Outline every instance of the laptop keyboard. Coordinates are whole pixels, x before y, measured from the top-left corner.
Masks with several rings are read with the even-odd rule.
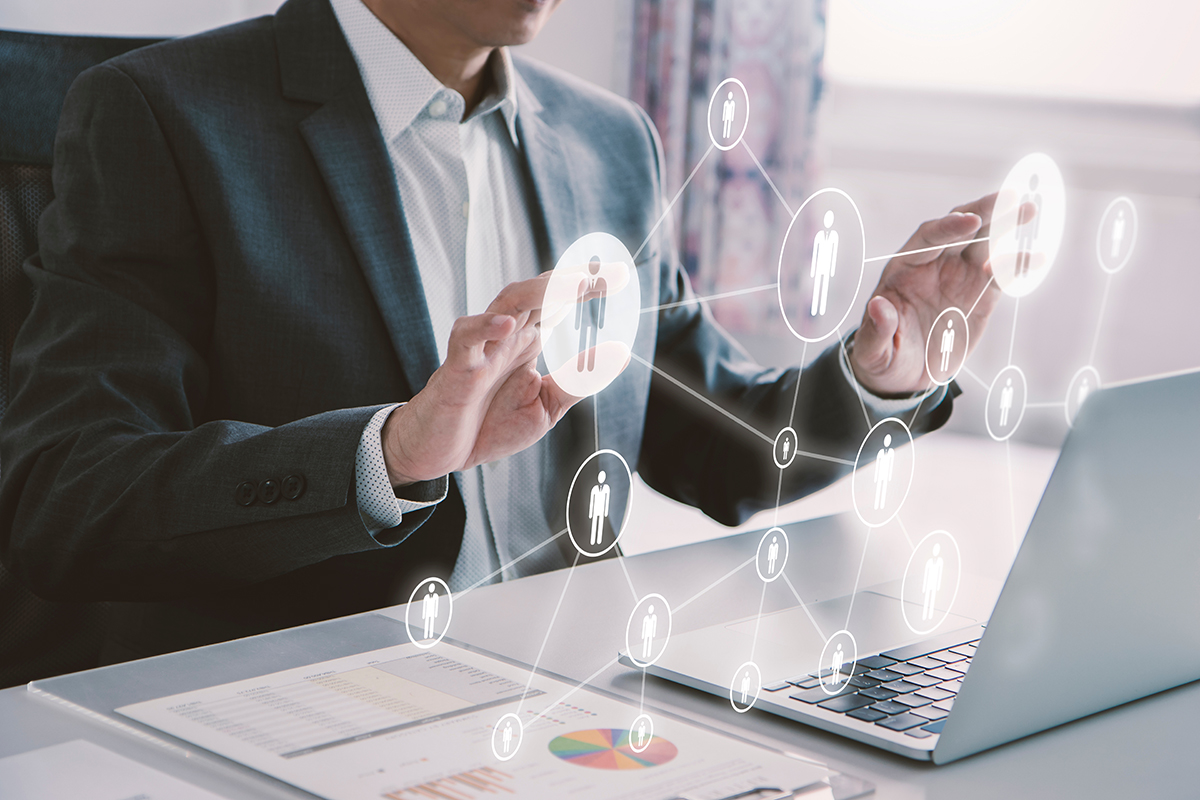
[[[765,692],[779,693],[774,702],[812,705],[920,739],[928,738],[940,732],[973,657],[978,639],[977,637],[947,646],[946,636],[861,659],[852,667],[848,664],[840,671],[845,677],[845,688],[837,695],[830,696],[820,684],[818,673],[810,673],[763,688]]]

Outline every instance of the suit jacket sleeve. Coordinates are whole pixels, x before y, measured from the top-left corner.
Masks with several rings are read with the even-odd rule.
[[[735,525],[777,502],[789,502],[828,485],[851,470],[843,461],[853,462],[869,427],[884,416],[864,405],[856,390],[842,375],[840,345],[831,346],[804,369],[768,370],[755,362],[712,317],[707,307],[693,300],[659,312],[655,364],[660,370],[730,413],[721,414],[656,372],[651,381],[639,468],[641,476],[658,491],[696,507],[723,524]],[[660,276],[660,306],[694,299],[686,273],[679,267],[668,219],[655,238]],[[954,391],[938,394],[934,404],[919,409],[911,426],[914,435],[941,427],[950,415]],[[773,439],[789,423],[797,431],[800,453],[781,477],[773,458]],[[642,116],[657,155],[658,189],[662,189],[662,148],[649,118]],[[830,461],[804,454],[832,457]]]
[[[360,520],[353,489],[356,452],[363,430],[379,407],[336,410],[276,426],[204,418],[213,366],[205,358],[219,288],[201,220],[152,111],[134,81],[115,66],[101,66],[82,74],[66,99],[55,149],[54,200],[40,222],[40,254],[25,266],[37,292],[33,309],[19,335],[12,360],[13,399],[3,421],[0,455],[4,468],[0,497],[0,557],[41,595],[57,599],[165,599],[258,582],[333,557],[397,543],[426,519],[433,509],[406,514],[402,525],[373,539]],[[239,484],[302,474],[308,488],[298,499],[240,505],[234,498]],[[246,341],[246,358],[270,358]]]

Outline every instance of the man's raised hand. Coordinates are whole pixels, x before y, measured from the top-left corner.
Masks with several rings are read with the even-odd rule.
[[[992,280],[987,241],[964,245],[956,243],[987,236],[996,197],[995,193],[959,207],[946,216],[923,223],[903,247],[901,252],[945,245],[944,249],[893,258],[888,262],[867,306],[849,359],[857,380],[870,391],[883,397],[903,395],[924,390],[931,385],[925,372],[926,341],[932,324],[944,309],[954,306],[969,314],[971,348],[975,348],[1001,293]]]
[[[483,314],[459,318],[452,328],[445,363],[432,375],[426,387],[390,415],[382,431],[383,450],[390,479],[394,487],[431,479],[506,457],[527,448],[541,439],[579,398],[564,393],[550,377],[539,374],[536,363],[540,348],[538,322],[549,273],[505,287]]]

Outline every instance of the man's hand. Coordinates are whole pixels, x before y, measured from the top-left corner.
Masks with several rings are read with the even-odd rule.
[[[988,241],[956,246],[951,244],[987,236],[996,197],[995,193],[959,207],[945,217],[922,223],[900,252],[945,245],[944,249],[890,259],[867,306],[850,355],[850,363],[857,380],[868,390],[883,397],[905,395],[931,387],[925,368],[926,339],[937,316],[948,307],[956,306],[969,315],[971,350],[975,347],[999,298],[1000,289],[994,284],[988,258]]]
[[[509,456],[532,445],[545,435],[579,398],[564,393],[549,376],[540,375],[535,364],[540,348],[538,325],[546,285],[550,274],[506,286],[482,315],[458,318],[452,328],[445,363],[432,375],[426,387],[390,415],[382,430],[383,450],[390,479],[394,487],[431,479]]]

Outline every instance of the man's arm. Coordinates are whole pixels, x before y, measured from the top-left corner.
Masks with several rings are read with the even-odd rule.
[[[213,388],[207,360],[217,288],[210,253],[171,150],[137,84],[116,67],[102,66],[81,75],[65,103],[56,144],[53,202],[40,223],[41,252],[25,268],[37,292],[33,309],[19,336],[12,361],[14,397],[3,421],[3,484],[0,493],[0,556],[41,594],[58,599],[141,599],[175,597],[259,581],[339,555],[381,547],[360,521],[353,494],[356,447],[376,408],[337,410],[273,427],[229,420],[203,421]],[[397,543],[430,514],[420,510],[382,540]],[[288,475],[303,479],[291,482],[293,500],[279,491]]]
[[[897,403],[913,414],[914,435],[938,428],[949,418],[954,390],[925,393],[923,384],[899,389],[871,387],[879,402],[870,402],[854,372],[843,361],[841,347],[835,343],[804,369],[772,370],[758,366],[712,318],[707,308],[698,302],[683,303],[660,311],[655,365],[730,413],[720,414],[657,375],[652,378],[639,469],[644,479],[660,492],[697,507],[721,523],[738,524],[759,510],[806,495],[847,474],[868,429],[889,414],[888,403]],[[653,258],[661,277],[660,305],[668,306],[694,297],[675,256],[669,218],[656,235]],[[772,443],[779,430],[790,424],[798,433],[798,455],[781,479],[772,457]],[[876,324],[867,337],[872,366],[879,363],[882,348],[876,339],[884,327]],[[662,171],[661,147],[648,119],[643,118],[648,135],[654,140],[660,188]],[[948,226],[921,226],[930,236],[959,233],[954,219]],[[853,362],[858,343],[861,330],[846,342]],[[870,375],[894,378],[886,364]]]

